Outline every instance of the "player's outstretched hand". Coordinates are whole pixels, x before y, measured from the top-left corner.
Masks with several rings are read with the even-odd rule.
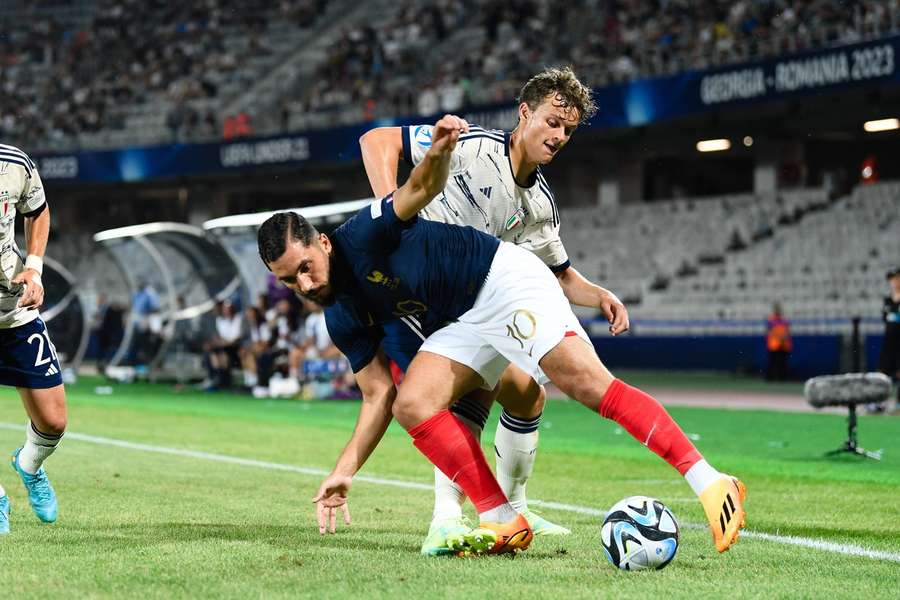
[[[351,522],[349,508],[347,501],[347,495],[352,484],[352,478],[342,475],[330,474],[322,483],[313,501],[316,505],[316,511],[320,534],[335,533],[338,508],[343,514],[343,520],[348,526]]]
[[[615,336],[625,332],[629,329],[630,325],[627,309],[617,296],[608,290],[604,289],[599,307],[610,324],[610,332]]]
[[[440,153],[451,152],[454,150],[460,134],[469,132],[469,125],[466,120],[454,115],[447,114],[436,123],[432,131],[432,149],[436,152]]]
[[[38,308],[43,304],[44,296],[44,288],[39,274],[34,269],[26,269],[10,280],[11,283],[25,286],[25,290],[18,302],[18,307],[29,308]]]

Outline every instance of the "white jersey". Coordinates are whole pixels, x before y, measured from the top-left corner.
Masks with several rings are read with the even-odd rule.
[[[431,220],[472,227],[531,251],[556,273],[569,267],[569,260],[559,234],[560,226],[559,215],[553,194],[539,167],[530,186],[522,187],[514,179],[509,157],[509,134],[499,130],[486,130],[471,125],[469,133],[461,135],[452,156],[449,179],[445,188],[419,215]],[[404,159],[414,166],[420,162],[431,145],[432,125],[404,126],[401,131]]]
[[[45,207],[46,201],[42,182],[35,165],[25,153],[15,147],[0,144],[0,330],[20,326],[35,320],[40,315],[36,309],[25,309],[18,307],[18,301],[25,291],[23,286],[10,284],[11,279],[24,270],[24,259],[15,242],[14,227],[17,212],[27,216],[38,213]]]

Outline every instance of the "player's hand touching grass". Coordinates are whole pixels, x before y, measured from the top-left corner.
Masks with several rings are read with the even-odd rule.
[[[43,304],[44,296],[44,288],[42,284],[41,278],[37,271],[30,269],[25,269],[9,281],[13,284],[17,284],[25,286],[25,290],[18,302],[18,307],[29,308],[38,308]]]
[[[351,523],[349,508],[347,501],[347,495],[352,484],[352,479],[346,475],[330,474],[322,483],[313,501],[316,505],[316,511],[320,534],[335,533],[338,508],[343,514],[344,523],[348,525]]]
[[[601,299],[599,307],[603,314],[610,324],[610,331],[614,336],[625,332],[629,329],[630,325],[627,309],[615,294],[602,288]]]

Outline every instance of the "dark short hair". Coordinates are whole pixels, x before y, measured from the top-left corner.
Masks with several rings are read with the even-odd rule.
[[[559,68],[548,68],[530,78],[522,88],[517,101],[526,103],[531,110],[535,110],[549,95],[557,95],[561,97],[565,108],[575,108],[579,114],[579,121],[584,122],[591,118],[597,111],[597,107],[592,97],[592,91],[578,79],[571,67],[566,66]]]
[[[260,257],[267,267],[272,262],[276,261],[285,253],[288,240],[295,242],[300,242],[305,246],[309,246],[319,233],[303,216],[293,212],[280,212],[269,217],[261,226],[258,232],[258,249]]]

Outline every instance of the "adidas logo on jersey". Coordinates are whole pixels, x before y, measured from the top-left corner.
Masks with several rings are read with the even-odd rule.
[[[45,376],[50,376],[55,375],[59,373],[59,370],[54,366],[56,365],[51,365],[45,374]]]
[[[480,188],[480,191],[486,198],[490,199],[491,196],[492,186],[489,186],[484,188]]]

